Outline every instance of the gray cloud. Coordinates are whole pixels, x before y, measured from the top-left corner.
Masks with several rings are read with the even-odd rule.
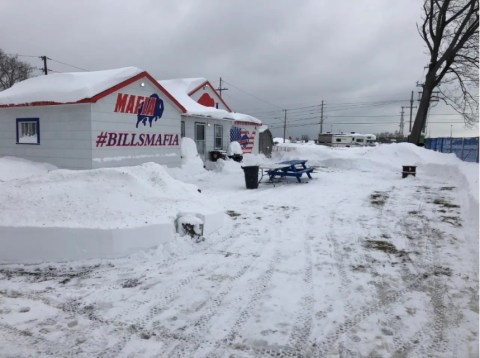
[[[259,116],[267,123],[277,123],[271,116],[277,116],[281,109],[319,104],[323,100],[327,103],[367,102],[408,99],[417,81],[422,80],[423,67],[427,61],[424,46],[418,35],[415,24],[420,21],[421,5],[417,0],[387,1],[383,0],[341,1],[319,0],[265,0],[256,2],[213,0],[114,1],[110,0],[61,1],[53,0],[17,1],[3,1],[0,5],[0,42],[4,52],[35,56],[46,55],[54,59],[82,68],[93,70],[130,66],[143,68],[159,79],[186,77],[205,77],[217,86],[220,75],[227,81],[225,97],[235,110]],[[363,115],[382,113],[399,116],[401,106],[407,106],[409,102],[359,109],[347,113]],[[399,121],[399,117],[388,117],[389,123],[384,126],[348,125],[338,129],[374,132],[399,129],[391,120]],[[51,61],[49,65],[51,69],[63,72],[77,70]],[[315,131],[318,126],[291,128],[295,136],[304,130]],[[41,68],[41,61],[33,57],[21,58]],[[333,116],[328,120],[333,124]]]

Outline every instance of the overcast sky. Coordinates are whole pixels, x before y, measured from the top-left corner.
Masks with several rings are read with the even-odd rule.
[[[428,59],[425,47],[417,32],[416,23],[421,21],[421,0],[271,0],[267,1],[223,0],[140,0],[133,1],[113,0],[78,1],[46,0],[1,0],[0,5],[0,47],[5,53],[22,55],[21,59],[39,68],[44,66],[38,56],[49,56],[48,68],[60,72],[107,69],[128,66],[140,67],[159,79],[190,77],[205,77],[217,88],[221,76],[227,89],[222,94],[234,111],[255,115],[271,127],[275,136],[283,135],[284,109],[287,109],[287,136],[309,135],[311,139],[319,132],[322,99],[324,103],[324,131],[356,131],[366,133],[399,130],[401,106],[405,106],[405,135],[408,130],[411,91],[418,92],[417,81],[421,82]],[[478,128],[466,130],[459,116],[452,115],[449,109],[439,105],[432,109],[427,130],[431,136],[445,136],[478,135]]]

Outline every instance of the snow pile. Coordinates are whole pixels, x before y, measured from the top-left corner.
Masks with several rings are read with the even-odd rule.
[[[194,141],[191,138],[183,137],[181,141],[181,157],[182,155],[181,166],[190,172],[202,173],[205,171],[203,167],[203,160],[199,157],[196,145]]]
[[[240,143],[236,141],[232,141],[234,142],[230,142],[229,147],[228,145],[227,154],[228,156],[232,156],[236,154],[239,155],[243,155],[243,151],[242,151]]]
[[[56,166],[46,163],[32,162],[21,158],[13,157],[0,157],[0,182],[23,178],[31,176],[37,176],[58,168]]]
[[[38,76],[15,84],[9,89],[0,92],[0,105],[11,105],[28,104],[38,102],[48,102],[63,103],[76,102],[81,100],[90,98],[108,89],[143,72],[140,68],[133,67],[122,68],[100,71],[83,72],[61,73],[51,74],[47,76]]]
[[[202,213],[209,213],[215,211],[215,204],[203,196],[194,185],[184,183],[172,178],[162,166],[154,163],[147,163],[140,166],[79,171],[65,170],[55,170],[38,177],[31,177],[3,183],[0,187],[0,226],[27,227],[43,226],[50,227],[91,228],[121,228],[143,226],[148,224],[173,223],[179,211],[192,211]]]

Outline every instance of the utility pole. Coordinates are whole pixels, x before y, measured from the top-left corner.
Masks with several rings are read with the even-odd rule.
[[[222,91],[225,91],[229,89],[227,88],[222,88],[222,79],[220,76],[219,87],[217,89],[218,93],[219,91],[219,96],[222,97]]]
[[[409,129],[409,133],[411,133],[412,127],[412,114],[414,99],[413,101],[414,91],[411,92],[410,109],[410,114]]]
[[[404,108],[406,107],[402,106],[401,109],[400,127],[400,134],[403,138],[404,134]]]
[[[284,112],[284,130],[283,139],[283,143],[285,143],[286,134],[286,130],[287,116],[287,109],[285,109]]]
[[[46,56],[40,56],[40,57],[43,61],[43,71],[46,76],[48,74],[47,61],[48,57]]]
[[[323,123],[324,119],[323,114],[324,105],[324,101],[322,99],[321,106],[321,110],[320,127],[320,134],[324,133],[323,132]]]

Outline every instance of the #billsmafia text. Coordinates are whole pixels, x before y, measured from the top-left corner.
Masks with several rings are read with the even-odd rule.
[[[114,132],[102,132],[96,137],[96,147],[121,147],[140,146],[144,147],[149,146],[179,146],[179,134],[160,134],[156,133],[150,134],[142,133],[140,134],[136,133]]]

